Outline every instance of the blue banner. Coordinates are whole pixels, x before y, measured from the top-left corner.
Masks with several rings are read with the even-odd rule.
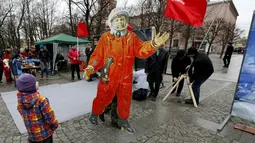
[[[252,25],[250,31],[250,35],[248,40],[248,44],[246,49],[246,53],[244,59],[243,64],[241,68],[240,79],[239,77],[237,92],[235,98],[237,100],[239,100],[253,103],[254,105],[255,103],[255,20],[253,17]]]
[[[237,85],[237,89],[235,95],[235,99],[233,104],[232,113],[233,116],[237,116],[248,120],[255,121],[255,114],[254,110],[255,106],[255,16],[253,13],[253,16],[249,34],[248,41],[246,48],[246,52],[243,61],[239,78]]]

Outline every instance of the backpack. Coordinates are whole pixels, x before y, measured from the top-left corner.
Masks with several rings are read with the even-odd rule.
[[[134,100],[141,101],[146,99],[147,97],[148,90],[147,89],[143,89],[141,87],[140,89],[133,92],[132,96]]]

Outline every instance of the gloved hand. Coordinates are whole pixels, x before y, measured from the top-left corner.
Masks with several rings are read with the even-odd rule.
[[[93,74],[94,70],[93,66],[89,65],[88,65],[86,69],[84,69],[84,74],[83,78],[86,78],[84,79],[89,80],[90,79],[90,75]]]
[[[156,31],[155,27],[152,27],[152,44],[156,49],[157,47],[157,49],[162,47],[169,38],[169,33],[164,32],[160,37],[160,33],[159,32],[156,36]]]
[[[174,83],[175,82],[179,79],[175,77],[173,79]]]

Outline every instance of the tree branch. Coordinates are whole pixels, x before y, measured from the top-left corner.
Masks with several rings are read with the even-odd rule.
[[[0,23],[0,28],[1,28],[7,16],[11,11],[13,6],[5,13],[5,14],[3,18]]]

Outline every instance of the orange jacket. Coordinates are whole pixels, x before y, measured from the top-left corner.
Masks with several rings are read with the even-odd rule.
[[[151,41],[143,42],[137,37],[135,33],[131,32],[129,32],[126,36],[122,37],[117,37],[110,34],[110,32],[104,33],[101,37],[95,50],[91,56],[89,61],[89,65],[93,66],[95,72],[104,67],[107,58],[112,57],[114,61],[113,60],[113,64],[110,66],[109,75],[109,80],[111,84],[126,83],[132,83],[132,74],[134,61],[134,57],[143,58],[147,58],[153,54],[156,50],[151,44]]]

